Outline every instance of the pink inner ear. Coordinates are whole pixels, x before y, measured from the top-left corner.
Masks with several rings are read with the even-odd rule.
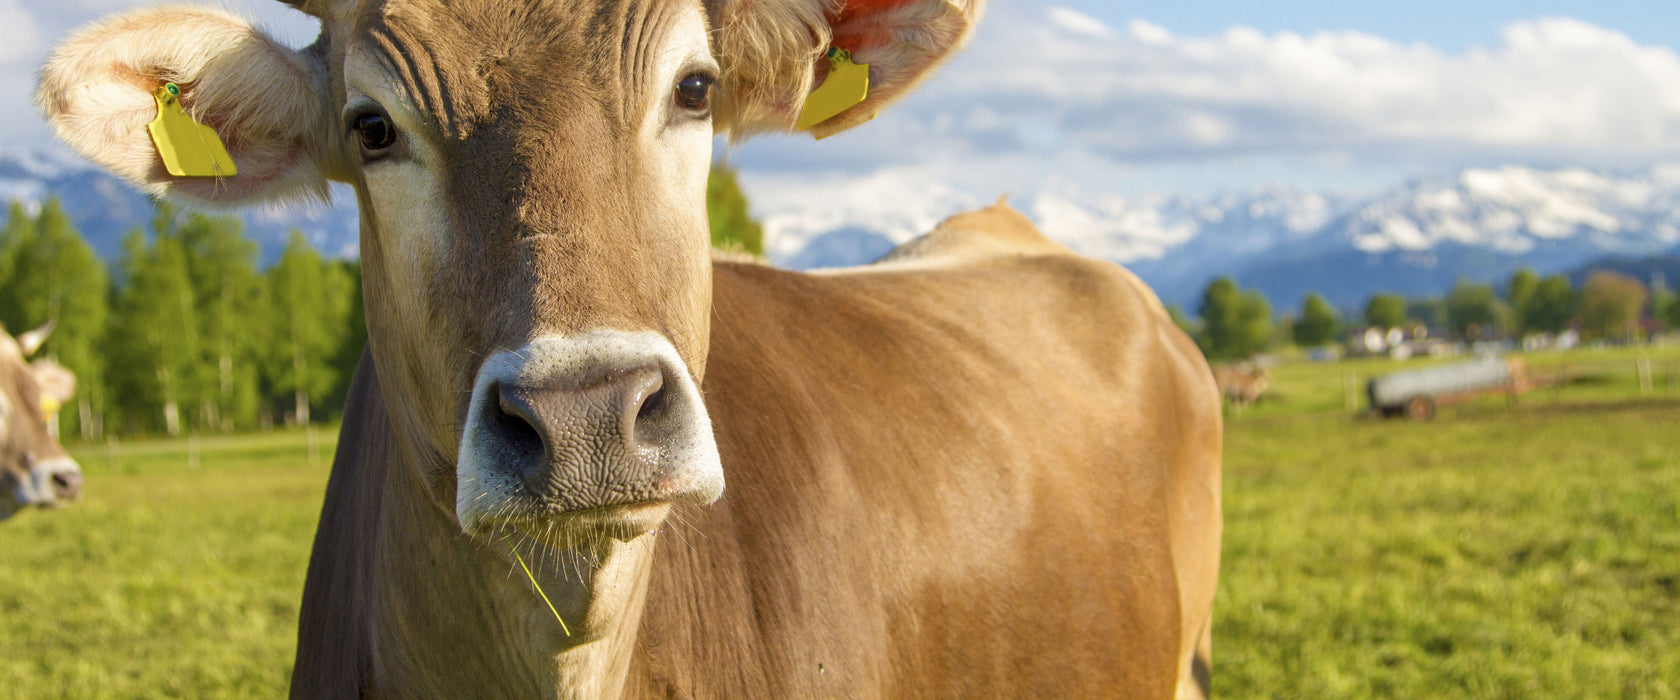
[[[919,0],[848,0],[839,14],[828,17],[833,31],[833,45],[854,52],[890,41],[890,28],[882,23],[879,15]]]

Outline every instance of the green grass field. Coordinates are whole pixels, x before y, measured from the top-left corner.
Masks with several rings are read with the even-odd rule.
[[[1641,393],[1635,361],[1641,351],[1581,351],[1528,357],[1536,371],[1568,367],[1573,383],[1524,395],[1515,411],[1497,396],[1447,408],[1427,424],[1357,419],[1345,409],[1345,386],[1405,365],[1379,360],[1277,367],[1270,399],[1228,420],[1225,469],[1226,539],[1215,635],[1215,696],[1299,698],[1385,697],[1680,698],[1680,462],[1680,349],[1651,350],[1652,392]],[[113,465],[103,444],[72,450],[87,471],[87,498],[69,509],[21,514],[0,526],[0,697],[272,697],[284,694],[292,656],[299,593],[333,444],[325,432],[313,467],[303,433],[200,440],[196,469],[184,441],[123,442]]]

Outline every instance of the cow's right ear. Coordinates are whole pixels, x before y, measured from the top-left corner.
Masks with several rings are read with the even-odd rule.
[[[333,131],[325,67],[313,56],[284,46],[235,16],[209,8],[163,7],[115,15],[77,31],[57,47],[41,71],[36,100],[58,137],[84,156],[153,195],[220,207],[281,199],[326,198],[327,174],[337,172],[335,149],[328,147]],[[180,177],[169,175],[146,126],[159,114],[154,93],[168,81],[179,85],[181,103],[195,120],[216,130],[233,159],[238,174],[225,177]]]

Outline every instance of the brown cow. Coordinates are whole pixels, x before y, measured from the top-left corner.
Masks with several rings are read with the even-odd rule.
[[[1238,365],[1216,365],[1212,367],[1213,376],[1223,398],[1231,403],[1235,409],[1240,410],[1256,403],[1269,387],[1269,371],[1264,367],[1248,363]]]
[[[44,358],[26,365],[26,359],[35,353],[48,337],[53,326],[49,324],[14,338],[0,331],[0,492],[0,521],[27,507],[51,507],[79,497],[82,481],[79,467],[48,429],[48,423],[59,404],[69,400],[75,391],[74,375],[55,362]]]
[[[39,100],[59,133],[90,157],[160,194],[227,204],[319,190],[330,177],[355,186],[362,214],[362,255],[370,346],[356,375],[305,590],[293,697],[1062,697],[1199,695],[1204,689],[1220,529],[1218,394],[1199,355],[1137,279],[1113,265],[1074,257],[1004,206],[957,217],[887,262],[853,271],[811,276],[709,257],[704,197],[713,133],[789,128],[833,43],[871,66],[870,98],[815,129],[824,135],[864,122],[961,44],[980,8],[967,0],[342,0],[305,3],[324,25],[316,45],[294,53],[219,12],[173,8],[129,13],[73,36],[44,70]],[[152,94],[166,78],[182,85],[182,102],[228,141],[239,175],[202,181],[165,175],[144,132]]]

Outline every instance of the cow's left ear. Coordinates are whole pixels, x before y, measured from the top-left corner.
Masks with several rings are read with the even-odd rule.
[[[965,43],[983,8],[985,0],[706,0],[714,33],[714,50],[723,70],[722,94],[714,124],[738,138],[756,133],[794,130],[807,97],[826,80],[830,63],[826,55],[831,46],[848,51],[856,63],[869,65],[868,98],[807,130],[819,139],[869,121],[884,107],[912,89]]]
[[[30,369],[43,395],[52,397],[59,404],[68,403],[74,395],[77,382],[74,373],[51,359],[43,358],[30,363]]]
[[[327,178],[343,170],[337,149],[325,67],[315,50],[295,51],[277,42],[242,19],[216,9],[166,5],[118,14],[79,30],[60,44],[42,69],[36,99],[49,124],[66,144],[116,175],[156,196],[188,200],[201,205],[227,207],[262,201],[327,197]],[[171,175],[147,126],[160,115],[160,89],[175,83],[179,102],[196,122],[215,130],[236,166],[237,175],[210,177]]]

